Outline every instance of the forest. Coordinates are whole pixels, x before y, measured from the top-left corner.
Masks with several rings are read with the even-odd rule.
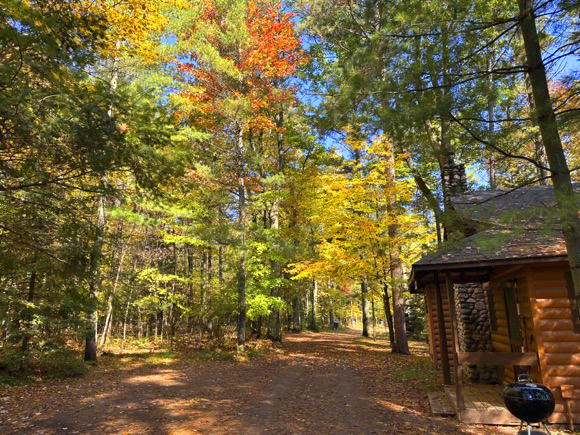
[[[224,348],[243,353],[256,340],[284,341],[289,333],[325,330],[336,326],[360,330],[364,337],[386,334],[390,352],[410,354],[408,336],[426,341],[424,296],[410,294],[408,284],[411,263],[453,241],[453,228],[461,223],[447,205],[443,168],[453,162],[464,162],[471,191],[553,185],[558,205],[551,211],[560,219],[577,297],[580,293],[580,222],[573,184],[580,181],[580,79],[579,74],[580,4],[573,0],[439,0],[435,1],[291,0],[2,0],[0,16],[0,381],[52,373],[81,374],[104,353],[126,348],[190,350]]]

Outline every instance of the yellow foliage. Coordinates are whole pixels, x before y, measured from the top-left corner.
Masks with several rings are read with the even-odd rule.
[[[311,187],[316,193],[309,218],[318,240],[315,249],[315,258],[291,265],[289,271],[295,279],[331,278],[337,281],[359,280],[364,277],[376,276],[377,270],[388,270],[388,247],[395,245],[401,253],[403,262],[410,263],[419,256],[424,245],[430,243],[434,237],[422,218],[408,209],[416,189],[412,179],[406,175],[402,156],[395,156],[395,170],[398,175],[395,186],[389,187],[386,176],[389,163],[386,138],[378,137],[370,143],[365,139],[360,139],[356,128],[348,127],[346,142],[350,148],[361,151],[362,156],[359,162],[351,161],[349,171],[314,174]],[[398,202],[394,216],[386,213],[386,204],[394,188]],[[394,218],[401,232],[396,240],[389,240],[388,229]]]
[[[137,55],[149,61],[153,60],[156,52],[155,48],[160,43],[160,34],[167,27],[168,19],[164,12],[170,8],[186,9],[188,5],[188,0],[125,0],[121,2],[114,2],[110,0],[81,0],[83,1],[58,3],[53,7],[60,8],[67,8],[67,13],[81,21],[87,17],[97,18],[100,23],[106,28],[101,54],[105,58],[115,58],[124,53],[131,55]]]

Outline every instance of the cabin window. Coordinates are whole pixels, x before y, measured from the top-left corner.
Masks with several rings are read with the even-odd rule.
[[[517,282],[513,280],[511,281],[507,281],[504,285],[504,297],[508,327],[509,337],[512,344],[521,344],[523,340],[519,317],[519,309],[517,299]]]
[[[566,284],[568,295],[571,305],[572,317],[574,329],[575,332],[580,333],[580,300],[576,299],[575,294],[572,276],[571,272],[567,271],[565,274],[566,280]]]
[[[492,332],[496,332],[498,329],[497,320],[496,316],[494,300],[493,295],[493,289],[489,284],[486,290],[488,303],[488,308],[491,327]]]

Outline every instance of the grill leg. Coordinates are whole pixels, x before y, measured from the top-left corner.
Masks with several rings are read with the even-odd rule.
[[[528,435],[531,435],[531,427],[530,423],[527,423],[527,427]]]
[[[521,430],[523,426],[524,422],[525,421],[521,420],[520,425],[518,431],[518,432],[521,431]]]
[[[541,423],[548,434],[548,435],[552,435],[551,434],[545,422],[543,422]]]

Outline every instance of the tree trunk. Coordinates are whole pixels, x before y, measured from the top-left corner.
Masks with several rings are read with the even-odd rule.
[[[332,297],[330,297],[329,303],[330,301],[329,314],[329,323],[332,328],[334,325],[334,319],[335,319],[333,303]]]
[[[487,61],[488,87],[489,85],[487,102],[488,104],[487,110],[488,114],[488,141],[493,144],[494,141],[494,110],[495,98],[493,76],[491,72],[493,67],[492,62],[492,54],[490,53]],[[496,181],[495,162],[495,157],[492,150],[488,161],[489,183],[490,189],[495,189],[497,185]]]
[[[240,254],[238,266],[237,280],[238,302],[237,339],[238,351],[244,351],[246,339],[246,325],[247,321],[246,310],[246,196],[245,189],[243,128],[240,125],[238,135],[239,170],[238,179],[238,208],[240,227]]]
[[[32,271],[30,276],[29,287],[27,298],[27,305],[22,311],[21,318],[22,318],[25,330],[23,336],[21,347],[22,353],[27,352],[29,348],[30,332],[31,325],[33,317],[32,307],[31,306],[34,299],[36,282],[37,275],[36,271]]]
[[[121,248],[121,252],[119,261],[115,276],[113,287],[108,299],[107,313],[105,319],[105,323],[103,328],[103,332],[100,345],[104,347],[106,343],[108,338],[110,338],[112,327],[113,303],[118,285],[120,274],[122,270],[124,257],[126,252],[124,243]]]
[[[536,109],[529,72],[526,72],[524,82],[526,90],[526,95],[532,119],[532,124],[536,130],[539,127],[536,117]],[[537,162],[542,166],[548,166],[545,152],[540,132],[537,130],[533,132],[533,136],[535,156],[534,157]],[[537,167],[539,182],[540,185],[548,185],[548,179],[549,175],[543,167]]]
[[[399,244],[400,232],[395,209],[397,204],[394,149],[390,143],[388,143],[389,149],[388,162],[386,174],[387,176],[387,184],[389,191],[389,196],[387,204],[389,247],[389,259],[391,276],[394,311],[394,327],[396,339],[396,353],[409,354],[405,320],[405,315],[404,300],[402,294],[405,284],[400,256],[400,248]]]
[[[96,221],[95,238],[90,254],[89,277],[89,294],[88,309],[89,313],[86,327],[84,361],[97,361],[97,336],[98,306],[97,295],[100,284],[101,278],[99,269],[106,223],[105,218],[105,198],[104,193],[100,193],[98,197],[98,201]],[[111,79],[109,83],[110,90],[112,95],[116,91],[118,84],[118,66],[117,59],[114,57],[111,67]],[[101,189],[103,190],[108,186],[106,171],[101,178]],[[111,100],[108,110],[108,117],[113,118],[113,104]],[[120,48],[120,41],[116,41],[116,48]]]
[[[200,259],[200,321],[203,326],[204,321],[206,304],[206,293],[205,295],[206,287],[206,282],[205,282],[207,254],[203,248],[201,248]]]
[[[388,325],[389,340],[391,351],[394,353],[397,349],[394,330],[393,318],[391,312],[390,299],[388,293],[388,286],[385,282],[383,285],[383,301],[386,320],[386,324]]]
[[[274,341],[282,341],[282,336],[280,316],[280,311],[276,308],[270,315],[268,327],[268,338]],[[280,204],[277,199],[272,206],[270,215],[271,217],[271,228],[277,232],[279,229],[279,210]],[[280,265],[274,259],[271,263],[271,269],[275,278],[279,278],[281,273]],[[272,290],[272,297],[280,297],[280,286],[275,286]]]
[[[258,316],[255,327],[256,338],[261,338],[262,334],[263,316]]]
[[[521,30],[527,59],[527,64],[536,110],[537,120],[549,165],[565,242],[575,291],[575,302],[580,309],[580,219],[578,215],[578,202],[575,197],[570,174],[563,149],[551,100],[537,32],[533,10],[533,0],[518,0]]]
[[[302,313],[301,300],[299,297],[295,297],[293,301],[293,332],[300,332],[302,329]]]
[[[371,312],[372,320],[373,338],[377,337],[376,336],[376,325],[375,306],[375,302],[373,297],[371,295]]]
[[[133,295],[134,286],[131,286],[131,287],[127,301],[127,303],[124,316],[123,327],[123,342],[122,347],[124,347],[124,344],[126,339],[126,335],[128,318],[132,295]]]
[[[362,336],[367,337],[369,336],[369,308],[368,304],[367,295],[368,291],[366,281],[363,279],[361,282],[361,286],[362,320]]]
[[[223,246],[219,244],[218,251],[218,279],[220,284],[224,284],[224,267],[223,250]]]
[[[176,333],[177,322],[180,316],[179,313],[179,308],[176,301],[176,290],[177,284],[174,280],[172,283],[172,301],[171,312],[169,317],[170,327],[170,346],[173,347],[174,338]],[[176,277],[178,274],[178,262],[177,247],[176,243],[173,243],[173,273]]]
[[[137,306],[138,318],[138,339],[142,339],[144,334],[143,328],[143,324],[141,311],[140,306]]]
[[[106,222],[105,221],[105,196],[101,194],[98,199],[97,214],[95,232],[95,239],[90,253],[89,280],[88,318],[86,327],[84,361],[97,361],[97,321],[98,317],[97,306],[97,294],[100,283],[100,260],[102,253],[102,248]],[[101,182],[103,188],[107,184],[104,176]]]
[[[277,162],[276,175],[283,174],[285,165],[284,154],[284,135],[281,133],[284,125],[284,111],[279,111],[275,119],[278,130],[277,137]],[[281,315],[280,310],[276,309],[271,315],[271,319],[269,327],[269,338],[275,341],[282,341],[282,334]],[[271,222],[270,228],[274,231],[277,240],[279,240],[280,218],[280,199],[275,199],[272,205],[270,214]],[[281,278],[282,272],[281,267],[278,261],[272,260],[271,267],[274,278]],[[281,297],[281,287],[278,285],[273,288],[272,293],[274,297]],[[261,131],[260,138],[260,144],[262,141],[262,137],[263,131]],[[281,187],[275,186],[276,190]]]
[[[188,323],[188,331],[190,334],[193,333],[194,327],[194,316],[193,312],[195,304],[194,295],[193,275],[194,267],[193,251],[193,247],[189,246],[187,249],[187,275],[188,281],[187,285],[188,289],[188,304],[189,308]]]
[[[312,331],[318,331],[316,320],[316,310],[317,288],[317,281],[313,280],[312,286],[310,292],[310,310],[309,329]]]
[[[211,334],[213,334],[213,321],[212,306],[212,302],[213,294],[212,296],[213,269],[213,265],[212,250],[211,246],[207,248],[207,300],[206,304],[207,306],[206,321],[206,325],[207,331]]]

